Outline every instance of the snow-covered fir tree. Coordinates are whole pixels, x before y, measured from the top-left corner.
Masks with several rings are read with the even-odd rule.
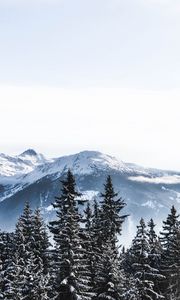
[[[86,209],[84,211],[84,217],[83,221],[85,224],[83,228],[81,228],[82,233],[81,236],[82,242],[83,240],[82,246],[84,247],[85,251],[86,263],[88,264],[87,273],[90,279],[90,286],[93,291],[95,285],[95,281],[96,263],[96,255],[94,247],[93,239],[94,237],[92,227],[92,222],[93,214],[92,210],[90,206],[90,202],[88,201]]]
[[[174,206],[172,206],[171,210],[167,218],[163,223],[163,228],[160,239],[162,247],[161,265],[161,269],[163,274],[166,278],[163,282],[161,288],[164,295],[166,299],[179,299],[180,295],[180,237],[179,216]]]
[[[44,274],[43,258],[41,256],[44,250],[45,249],[41,249],[42,243],[42,233],[40,230],[41,226],[39,226],[41,222],[39,217],[39,213],[36,212],[35,217],[34,217],[30,208],[29,203],[26,203],[23,213],[20,217],[18,221],[16,226],[15,237],[15,244],[16,248],[15,255],[16,259],[13,263],[15,268],[18,273],[18,277],[16,281],[16,285],[15,287],[18,300],[47,300],[47,279]]]
[[[33,249],[36,261],[37,267],[38,270],[38,266],[42,265],[43,273],[46,274],[48,273],[49,264],[48,257],[48,250],[50,246],[50,244],[46,226],[41,215],[40,209],[36,209],[33,216]]]
[[[56,272],[56,278],[54,287],[56,291],[56,295],[55,299],[60,300],[75,300],[79,299],[84,300],[89,300],[91,296],[89,285],[89,281],[90,279],[87,274],[87,263],[85,260],[85,250],[82,244],[82,240],[80,236],[81,231],[79,221],[80,223],[80,215],[78,214],[77,203],[77,199],[80,195],[77,191],[74,177],[70,170],[68,170],[67,177],[62,183],[62,192],[60,196],[61,197],[57,197],[55,203],[53,205],[56,210],[57,220],[50,222],[50,231],[53,233],[55,242],[55,250]]]
[[[138,287],[138,281],[134,276],[127,273],[125,273],[125,279],[123,281],[123,289],[124,291],[121,297],[122,300],[137,300],[141,299],[140,294]]]
[[[144,221],[141,217],[140,223],[137,227],[137,233],[132,243],[132,245],[129,254],[131,256],[132,270],[133,274],[137,281],[137,285],[139,292],[139,299],[143,300],[160,299],[163,297],[155,291],[154,288],[154,273],[158,271],[156,270],[150,266],[149,261],[150,246],[149,244],[146,226]]]
[[[13,278],[13,272],[12,270],[12,275],[9,271],[10,267],[14,258],[14,253],[15,249],[14,242],[14,234],[12,233],[3,232],[0,234],[1,236],[1,259],[2,263],[1,268],[1,287],[3,298],[4,300],[5,296],[5,292],[8,290],[9,280],[10,282]]]
[[[169,284],[167,292],[167,294],[171,296],[168,298],[172,299],[174,296],[174,299],[179,300],[180,298],[180,228],[178,228],[174,239],[172,242],[172,251],[174,258],[174,264],[172,265],[172,269],[171,276],[169,279]]]
[[[20,291],[21,286],[21,282],[19,281],[21,269],[20,264],[19,257],[16,252],[13,252],[13,255],[8,264],[4,273],[4,279],[3,298],[5,300],[19,300],[23,299],[22,296],[21,289]]]
[[[107,240],[103,247],[103,250],[100,257],[96,271],[95,277],[96,283],[96,290],[95,288],[96,296],[92,299],[99,300],[107,300],[109,299],[114,300],[118,300],[122,299],[122,295],[124,292],[124,275],[122,271],[121,270],[117,253],[117,248],[116,250],[113,246],[112,248],[112,242],[111,240]]]
[[[41,216],[40,209],[36,209],[33,216],[32,224],[33,228],[32,229],[33,239],[32,243],[33,259],[34,269],[33,267],[34,277],[34,294],[36,295],[36,299],[39,300],[44,300],[48,299],[48,292],[50,288],[49,279],[49,275],[48,271],[49,267],[48,256],[48,249],[50,245],[47,232],[46,227],[43,220]]]
[[[101,239],[102,233],[102,228],[100,214],[101,216],[101,210],[97,201],[95,199],[94,201],[93,208],[92,219],[91,234],[92,238],[92,242],[93,252],[95,257],[98,261],[98,253],[102,252],[101,251],[101,247],[102,243]],[[97,261],[96,262],[97,264]]]
[[[96,288],[95,290],[97,294],[96,299],[120,299],[120,296],[123,292],[122,288],[124,277],[121,271],[118,248],[117,244],[118,240],[118,235],[121,235],[122,225],[127,215],[121,215],[121,210],[125,207],[125,202],[120,198],[118,198],[118,193],[115,193],[111,178],[112,177],[108,176],[104,186],[104,193],[101,193],[102,200],[100,209],[97,211],[95,211],[96,217],[95,219],[97,228],[94,235],[96,244],[96,248],[95,249],[97,258],[96,273],[95,279],[96,283]],[[94,208],[97,210],[97,207]]]
[[[121,234],[122,226],[123,223],[127,215],[121,215],[121,210],[125,207],[126,203],[124,201],[121,197],[118,197],[118,193],[115,192],[114,189],[112,181],[111,176],[108,176],[104,185],[104,192],[100,194],[102,198],[101,205],[101,237],[102,243],[110,239],[115,246],[116,240],[116,236],[117,234]]]
[[[60,195],[53,204],[56,211],[56,220],[50,222],[49,227],[54,239],[53,247],[49,248],[49,240],[45,224],[38,208],[33,212],[27,202],[25,208],[16,225],[15,233],[0,232],[0,299],[7,300],[126,300],[180,300],[180,228],[179,217],[173,205],[167,218],[163,223],[163,228],[159,239],[155,231],[155,225],[153,219],[149,220],[147,228],[142,217],[137,228],[137,233],[130,248],[120,250],[118,246],[123,223],[126,217],[122,213],[125,203],[114,190],[113,184],[110,175],[106,180],[100,202],[94,201],[94,205],[88,202],[83,214],[81,209],[82,216],[78,211],[78,203],[82,203],[81,195],[77,190],[73,174],[69,170],[66,177],[62,182],[62,190]]]
[[[32,237],[33,229],[33,222],[32,209],[31,211],[28,201],[25,205],[23,213],[20,217],[17,223],[15,232],[16,252],[17,259],[16,260],[18,264],[17,269],[18,267],[18,274],[17,290],[16,292],[19,298],[20,299],[27,300],[31,300],[34,287],[33,285],[34,275],[34,265],[33,263],[34,259],[32,249],[33,235]]]
[[[160,268],[161,264],[161,260],[162,248],[158,237],[155,231],[155,225],[153,220],[152,217],[148,223],[148,228],[147,232],[149,245],[149,249],[148,258],[149,264],[152,269],[151,278],[154,284],[154,290],[160,295],[162,295],[161,290],[161,284],[165,278],[161,273]]]
[[[0,232],[0,299],[3,299],[3,274],[4,272],[3,267],[3,263],[4,257],[3,259],[4,247],[5,246],[4,243],[3,237],[4,233],[2,232]]]

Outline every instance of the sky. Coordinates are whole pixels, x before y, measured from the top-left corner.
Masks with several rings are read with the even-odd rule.
[[[58,156],[78,152],[84,150],[98,150],[115,156],[123,160],[153,167],[180,170],[180,38],[180,2],[173,0],[28,0],[0,0],[0,136],[0,151],[12,155],[17,154],[28,148],[33,148],[49,157]]]

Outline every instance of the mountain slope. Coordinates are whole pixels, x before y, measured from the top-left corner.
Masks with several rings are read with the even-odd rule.
[[[33,208],[40,206],[47,220],[52,218],[54,213],[51,204],[54,199],[60,192],[60,181],[70,167],[75,175],[79,190],[84,193],[84,197],[92,200],[95,196],[98,200],[98,193],[103,190],[103,184],[107,175],[111,174],[115,188],[127,203],[126,210],[131,215],[127,222],[127,229],[129,232],[134,230],[135,226],[141,216],[143,216],[147,219],[153,217],[160,227],[162,219],[166,217],[168,211],[173,204],[180,209],[180,173],[176,172],[144,168],[133,164],[123,162],[111,156],[94,151],[84,151],[77,154],[56,158],[49,160],[31,149],[24,152],[18,156],[12,157],[1,154],[0,159],[0,228],[5,228],[12,229],[24,205],[25,201],[29,200]]]
[[[0,155],[0,176],[15,176],[28,173],[34,170],[35,167],[39,165],[43,164],[48,160],[41,154],[36,153],[33,149],[28,149],[19,155],[12,157],[2,153]]]

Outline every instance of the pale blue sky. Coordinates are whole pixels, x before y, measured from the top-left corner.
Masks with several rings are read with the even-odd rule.
[[[180,144],[179,140],[180,126],[180,6],[179,0],[0,0],[0,127],[2,128],[0,136],[0,152],[14,154],[22,151],[26,148],[32,147],[50,156],[58,156],[86,149],[99,150],[119,157],[124,160],[155,167],[176,169],[180,170]]]
[[[32,85],[52,85],[64,87],[81,86],[111,86],[155,89],[178,88],[180,79],[180,42],[179,38],[180,28],[180,6],[179,1],[169,0],[75,0],[35,0],[25,0],[21,1],[15,0],[0,0],[0,39],[1,43],[0,68],[0,83],[5,84]]]

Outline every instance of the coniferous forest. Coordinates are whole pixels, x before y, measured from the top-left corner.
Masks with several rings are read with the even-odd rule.
[[[157,299],[174,300],[180,299],[180,224],[176,210],[173,206],[163,224],[162,231],[157,235],[153,218],[146,224],[143,218],[138,222],[136,235],[132,241],[131,246],[127,249],[119,245],[123,224],[127,216],[122,212],[126,204],[114,189],[110,175],[107,178],[99,201],[93,203],[83,200],[77,189],[74,176],[69,169],[62,183],[62,189],[59,196],[55,198],[53,205],[56,212],[56,218],[46,226],[38,208],[33,213],[28,202],[17,222],[14,233],[0,232],[0,299],[9,300],[137,300],[153,300]],[[84,211],[78,211],[78,207],[84,207]]]

